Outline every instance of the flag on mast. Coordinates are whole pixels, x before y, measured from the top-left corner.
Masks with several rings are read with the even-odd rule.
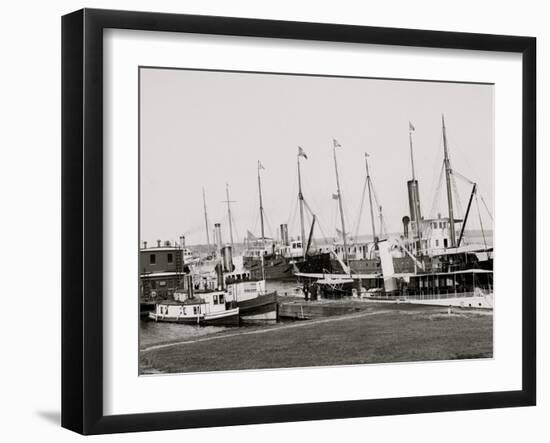
[[[341,145],[337,140],[333,138],[334,147],[336,148],[337,147],[341,147]]]
[[[298,156],[301,156],[305,158],[305,159],[309,159],[308,158],[305,152],[302,147],[298,146]]]
[[[258,160],[258,170],[265,170],[265,168],[261,162],[261,161]]]
[[[334,200],[338,200],[339,199],[339,195],[336,193],[337,194],[333,193],[332,195],[332,199]]]
[[[411,122],[409,120],[409,131],[415,131],[415,128]]]

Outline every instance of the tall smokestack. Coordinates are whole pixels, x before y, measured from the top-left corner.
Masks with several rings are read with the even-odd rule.
[[[194,297],[194,289],[193,276],[191,275],[187,275],[186,277],[185,275],[185,280],[187,288],[187,294],[189,299],[193,299]]]
[[[409,216],[405,216],[402,218],[403,228],[403,232],[404,238],[407,238],[408,240],[409,234],[409,226],[410,220]]]
[[[232,272],[235,268],[233,262],[232,247],[229,245],[225,246],[221,249],[221,256],[222,260],[223,272]]]
[[[409,201],[410,219],[411,221],[416,222],[417,220],[421,220],[420,205],[418,182],[417,180],[409,180],[407,183]]]
[[[281,243],[286,246],[289,246],[288,226],[287,224],[282,224],[280,225]]]
[[[214,231],[215,237],[214,239],[218,250],[221,250],[222,246],[222,241],[221,228],[221,224],[219,223],[215,223],[214,227]]]
[[[415,241],[417,253],[419,253],[421,249],[422,225],[422,220],[420,208],[420,203],[418,183],[417,179],[412,179],[407,182],[409,200],[410,218],[412,222],[412,228],[414,231],[412,237],[416,239]]]

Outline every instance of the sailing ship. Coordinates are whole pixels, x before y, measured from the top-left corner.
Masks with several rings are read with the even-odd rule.
[[[240,308],[240,319],[246,323],[271,323],[277,321],[278,315],[277,292],[266,292],[265,273],[263,269],[263,259],[260,263],[260,271],[246,269],[244,265],[237,268],[233,258],[234,244],[231,207],[231,201],[229,191],[229,185],[226,183],[226,193],[227,213],[229,221],[230,243],[223,246],[220,222],[214,225],[214,241],[216,248],[217,259],[214,267],[206,271],[202,278],[207,280],[213,276],[217,279],[219,286],[226,291],[228,299],[234,302]],[[206,203],[204,203],[206,229],[208,229],[208,217],[206,211]]]
[[[261,237],[256,237],[249,231],[245,240],[246,249],[243,255],[243,265],[256,278],[267,280],[291,280],[295,278],[293,274],[293,264],[303,260],[304,254],[304,246],[305,230],[303,222],[303,197],[301,191],[300,166],[300,157],[307,157],[302,148],[299,148],[297,160],[298,166],[300,210],[302,223],[301,235],[300,239],[289,239],[288,224],[280,224],[280,242],[265,236],[265,214],[263,204],[261,172],[264,168],[261,162],[257,162],[257,171]]]
[[[368,189],[373,244],[348,244],[345,226],[336,150],[341,145],[333,139],[333,152],[339,209],[341,226],[342,242],[327,252],[306,255],[304,261],[296,263],[295,275],[328,289],[327,293],[352,295],[353,290],[373,297],[384,296],[405,296],[414,301],[428,295],[434,299],[441,294],[446,299],[445,303],[454,303],[463,296],[472,297],[474,293],[484,295],[473,304],[487,306],[492,298],[492,272],[493,249],[487,245],[484,237],[484,245],[463,245],[464,232],[474,198],[477,204],[477,184],[466,179],[472,186],[472,190],[465,215],[463,220],[455,218],[452,193],[454,175],[465,178],[451,168],[444,117],[442,116],[444,155],[442,171],[445,173],[449,216],[445,218],[425,219],[421,216],[418,183],[415,175],[412,136],[414,127],[409,123],[409,135],[412,175],[412,179],[407,182],[410,216],[403,217],[404,232],[400,239],[380,238],[376,231],[373,204],[373,186],[369,171],[368,154],[365,154],[366,174],[365,185]],[[380,235],[383,227],[382,208],[378,204],[380,219]],[[409,236],[409,223],[412,227]]]
[[[466,178],[451,167],[445,120],[442,114],[443,163],[442,172],[445,176],[448,217],[424,220],[420,214],[418,187],[414,174],[414,164],[411,145],[411,159],[413,170],[413,178],[408,184],[411,215],[415,223],[416,234],[407,246],[411,254],[416,253],[421,261],[424,254],[429,253],[430,262],[422,262],[414,274],[400,276],[395,273],[388,258],[388,246],[380,247],[385,294],[389,296],[399,297],[403,300],[414,303],[433,304],[449,306],[493,308],[493,248],[487,245],[481,216],[479,209],[477,184]],[[472,187],[467,208],[463,219],[458,219],[455,214],[453,191],[455,187],[454,180],[456,176],[466,180]],[[472,203],[475,199],[477,205],[480,225],[484,241],[483,245],[463,245],[465,228],[470,216]]]

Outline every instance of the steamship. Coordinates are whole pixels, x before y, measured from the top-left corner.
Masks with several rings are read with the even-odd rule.
[[[234,301],[240,310],[240,319],[246,323],[267,323],[276,322],[278,317],[277,292],[268,293],[265,286],[266,274],[262,261],[259,269],[247,269],[245,257],[242,264],[237,267],[233,255],[234,248],[233,229],[233,219],[231,211],[231,203],[228,184],[226,184],[227,210],[229,225],[230,243],[223,246],[221,223],[214,223],[214,238],[215,252],[210,255],[215,258],[209,261],[209,266],[214,263],[214,267],[202,272],[203,282],[215,276],[217,287],[227,291],[228,299]],[[212,250],[210,246],[209,227],[205,191],[203,187],[203,202],[207,244],[210,251]],[[197,269],[205,269],[198,266]]]
[[[243,254],[243,267],[248,270],[254,278],[266,280],[290,280],[294,279],[293,267],[295,263],[303,260],[304,255],[303,250],[304,246],[302,240],[304,236],[298,239],[289,239],[288,224],[280,224],[280,241],[278,242],[271,238],[265,236],[265,226],[262,189],[261,172],[264,168],[260,161],[257,162],[257,173],[261,234],[259,238],[249,231],[245,240],[245,250]]]
[[[278,317],[277,296],[276,291],[267,292],[265,279],[262,270],[256,273],[251,272],[241,263],[233,257],[233,246],[228,244],[222,247],[221,225],[216,222],[214,230],[214,241],[217,247],[218,259],[213,269],[208,269],[201,271],[200,281],[203,286],[207,284],[212,285],[214,280],[217,288],[225,290],[227,294],[227,300],[233,301],[240,310],[240,319],[246,323],[269,323],[276,322]]]
[[[308,246],[303,261],[295,263],[295,276],[321,287],[321,292],[344,295],[355,293],[371,297],[400,298],[411,302],[479,307],[493,307],[493,248],[487,244],[482,224],[484,244],[464,245],[464,234],[474,199],[479,210],[477,185],[452,169],[449,158],[444,117],[442,117],[442,126],[444,155],[442,169],[445,173],[447,196],[448,216],[426,219],[421,216],[418,182],[415,175],[412,136],[414,128],[410,123],[409,132],[412,177],[407,183],[409,206],[409,215],[403,217],[403,234],[391,240],[383,231],[382,207],[378,204],[380,224],[379,237],[376,231],[373,202],[373,184],[369,173],[368,154],[365,154],[366,180],[369,196],[372,234],[374,241],[370,244],[348,243],[347,235],[342,235],[342,243],[333,245],[329,251],[310,252]],[[467,181],[472,187],[464,219],[456,218],[453,202],[453,191],[455,175]],[[334,139],[333,153],[342,233],[346,232],[345,228],[336,154],[336,148],[340,146]]]
[[[288,229],[286,224],[280,226],[281,234],[281,241],[277,242],[270,238],[256,238],[249,232],[246,241],[246,248],[243,254],[243,265],[251,274],[255,278],[260,278],[266,280],[290,280],[294,279],[294,265],[303,260],[303,256],[302,243],[300,239],[295,239],[289,240],[288,235]]]

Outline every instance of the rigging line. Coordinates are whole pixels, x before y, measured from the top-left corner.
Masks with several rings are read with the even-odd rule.
[[[359,231],[362,214],[364,205],[366,191],[368,179],[368,177],[365,177],[364,184],[362,192],[361,201],[357,219],[356,227],[355,232],[355,238],[357,239],[359,235]]]
[[[292,218],[289,218],[287,224],[292,233],[292,231],[293,231],[297,222],[298,214],[298,205],[300,201],[300,199],[296,197],[296,201],[294,203],[294,210],[292,213]]]
[[[313,186],[312,186],[308,176],[303,174],[302,177],[302,188],[303,194],[307,194],[303,191],[305,190],[310,189],[316,189],[319,187]],[[312,194],[308,194],[308,200],[312,203],[315,208],[321,208],[324,206],[321,204],[319,204],[318,196],[316,196],[313,192]]]
[[[429,214],[430,218],[436,218],[437,209],[440,207],[441,195],[443,184],[444,166],[444,162],[442,162],[441,165],[439,177],[435,190],[431,208]]]
[[[296,191],[297,185],[297,174],[296,172],[293,182],[293,186],[292,190],[290,203],[289,208],[289,215],[287,221],[287,225],[289,225],[290,227],[291,218],[291,216],[293,221],[296,211],[296,210],[298,203],[298,198],[296,197],[297,193]],[[293,209],[293,202],[295,203],[294,210]]]
[[[315,216],[316,218],[316,224],[320,231],[323,238],[324,238],[325,242],[328,242],[328,238],[326,236],[319,219],[314,213],[311,209],[309,205],[306,200],[304,200],[304,204],[307,211],[308,211],[312,218]]]
[[[485,250],[487,250],[487,244],[484,230],[482,221],[481,214],[479,209],[479,205],[478,201],[477,192],[476,193],[476,203],[479,220],[481,230],[483,238],[484,246],[485,246]]]
[[[349,215],[350,213],[349,208],[346,202],[342,199],[342,203],[344,210],[344,216],[346,223],[347,228],[348,226],[348,234],[352,234],[351,233],[352,231],[351,224]],[[342,198],[342,196],[341,194],[340,198]],[[347,238],[349,238],[349,235],[348,236]]]
[[[458,170],[453,169],[452,172],[452,174],[456,175],[459,178],[467,182],[468,184],[472,185],[476,184],[473,181],[466,177],[462,174],[457,171]]]
[[[457,212],[463,219],[464,213],[461,203],[460,196],[454,175],[455,174],[451,173],[451,178],[452,190],[454,194],[453,198],[454,197],[457,208]]]
[[[480,197],[483,204],[489,216],[494,223],[494,221],[493,217],[482,195],[480,193]]]
[[[464,216],[465,212],[464,212],[460,197],[456,183],[456,181],[454,178],[454,174],[451,174],[451,182],[454,194],[455,194],[454,197],[456,205],[457,210],[457,214],[460,214],[461,218],[464,219]]]
[[[330,227],[333,234],[332,238],[337,240],[338,235],[337,234],[336,230],[338,214],[338,204],[337,200],[333,200],[333,211],[332,224]]]
[[[258,225],[259,217],[260,219],[260,215],[258,212],[258,214],[255,221],[254,228],[252,232],[255,233]],[[248,235],[247,236],[248,238]]]
[[[443,134],[440,130],[438,135],[439,141],[435,143],[436,147],[433,157],[434,161],[430,170],[435,172],[438,164],[440,162],[443,168],[444,166],[444,160],[440,158],[439,154],[442,152],[443,146]],[[434,174],[432,178],[429,190],[431,192],[427,195],[434,195],[434,200],[432,200],[432,211],[435,207],[436,195],[438,195],[439,189],[441,185],[441,172],[440,175]],[[431,210],[428,214],[433,215]]]
[[[380,233],[380,237],[384,236],[382,231],[385,227],[384,221],[382,216],[382,220],[380,220],[380,204],[376,190],[374,186],[374,183],[371,183],[371,187],[376,207],[376,212],[377,216],[375,218],[375,224],[377,220],[378,221]],[[372,240],[374,243],[374,236]]]
[[[387,227],[385,222],[385,218],[382,211],[380,211],[381,206],[378,200],[378,198],[374,188],[374,186],[372,186],[374,197],[375,202],[378,210],[378,215],[380,231],[380,235],[381,237],[385,234],[387,235],[388,232]],[[374,242],[374,237],[373,240]]]
[[[264,209],[264,219],[271,237],[271,239],[274,239],[273,232],[271,225],[269,221],[269,219]]]
[[[239,235],[240,230],[238,229],[239,227],[236,222],[236,220],[232,213],[231,220],[232,218],[232,225],[234,229],[236,236],[237,239],[243,238]]]

